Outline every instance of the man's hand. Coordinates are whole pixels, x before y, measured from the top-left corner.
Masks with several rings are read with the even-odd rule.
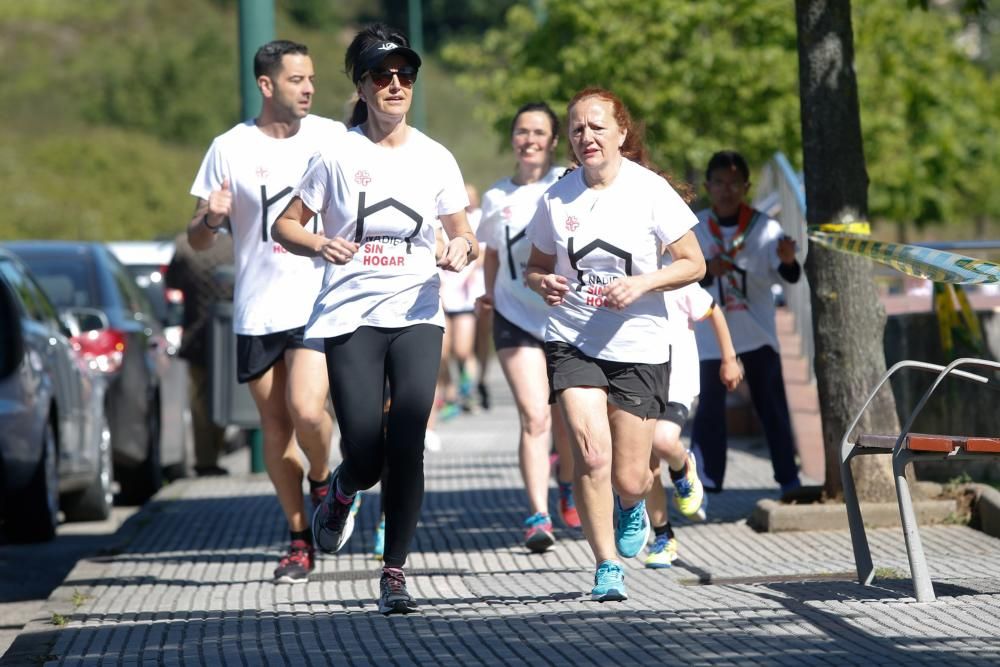
[[[208,217],[207,224],[214,228],[223,224],[224,220],[230,216],[232,204],[232,193],[230,190],[230,183],[228,178],[223,180],[220,190],[212,191],[209,196],[208,203]]]
[[[795,253],[796,247],[796,241],[790,237],[786,235],[780,238],[777,243],[777,254],[780,260],[784,264],[792,264],[796,259]]]
[[[723,276],[731,269],[732,265],[727,261],[723,259],[721,255],[717,255],[706,262],[707,271],[710,275],[717,278]]]

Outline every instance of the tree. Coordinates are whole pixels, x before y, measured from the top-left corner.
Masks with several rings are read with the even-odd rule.
[[[847,220],[866,220],[868,213],[868,179],[862,143],[861,119],[854,65],[854,45],[850,0],[795,0],[798,31],[802,133],[808,223],[817,224]],[[837,498],[841,493],[839,441],[851,420],[886,368],[882,345],[886,314],[878,299],[870,260],[812,245],[805,267],[810,284],[815,345],[815,370],[820,403],[826,458],[826,495]],[[884,457],[858,457],[852,464],[860,498],[864,500],[891,500],[891,467]],[[892,393],[883,390],[859,427],[867,432],[893,433],[899,430]]]

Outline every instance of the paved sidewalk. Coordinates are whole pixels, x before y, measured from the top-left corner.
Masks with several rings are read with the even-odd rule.
[[[939,602],[915,604],[899,529],[871,530],[870,538],[882,581],[865,589],[852,581],[853,560],[847,531],[757,534],[744,523],[757,498],[778,496],[763,445],[732,450],[726,493],[711,498],[708,524],[677,523],[681,558],[671,570],[645,570],[637,558],[627,562],[628,602],[600,604],[588,601],[594,564],[581,535],[559,528],[557,548],[543,555],[531,555],[519,545],[525,509],[515,451],[516,416],[509,397],[497,386],[497,405],[487,414],[460,417],[442,426],[443,451],[426,454],[427,494],[420,527],[408,567],[408,583],[421,604],[419,615],[383,617],[376,610],[378,564],[369,557],[377,511],[377,495],[366,497],[355,533],[342,554],[322,558],[309,584],[273,585],[270,576],[287,538],[266,476],[250,475],[184,481],[169,486],[120,530],[117,550],[80,562],[48,602],[44,616],[30,622],[0,665],[175,665],[560,664],[587,665],[678,664],[999,664],[1000,651],[1000,542],[963,526],[939,526],[922,530]],[[51,623],[54,612],[66,618],[64,626]]]

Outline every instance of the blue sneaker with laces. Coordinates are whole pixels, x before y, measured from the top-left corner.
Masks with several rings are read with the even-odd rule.
[[[621,507],[620,499],[616,497],[615,501],[616,511],[615,540],[618,553],[625,558],[635,557],[647,544],[650,531],[650,527],[646,513],[644,500],[640,500],[634,507],[627,509]]]
[[[595,574],[594,583],[591,594],[591,599],[598,602],[613,601],[621,601],[629,599],[627,593],[624,581],[624,572],[621,564],[611,560],[605,560],[600,563]]]

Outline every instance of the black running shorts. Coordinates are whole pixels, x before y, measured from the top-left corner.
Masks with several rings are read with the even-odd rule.
[[[532,335],[508,320],[498,312],[494,310],[493,327],[493,338],[495,349],[530,347],[543,348],[543,343]]]
[[[550,341],[544,344],[551,390],[550,403],[554,402],[558,392],[571,387],[602,387],[608,390],[608,403],[644,419],[656,419],[665,408],[663,396],[667,395],[667,380],[669,363],[653,364],[618,362],[592,358],[585,355],[575,347],[563,342]]]
[[[304,339],[304,326],[293,329],[258,336],[237,334],[237,378],[239,383],[245,383],[260,377],[282,358],[286,350],[295,349],[305,349],[322,350],[323,341],[318,339],[306,343]]]

